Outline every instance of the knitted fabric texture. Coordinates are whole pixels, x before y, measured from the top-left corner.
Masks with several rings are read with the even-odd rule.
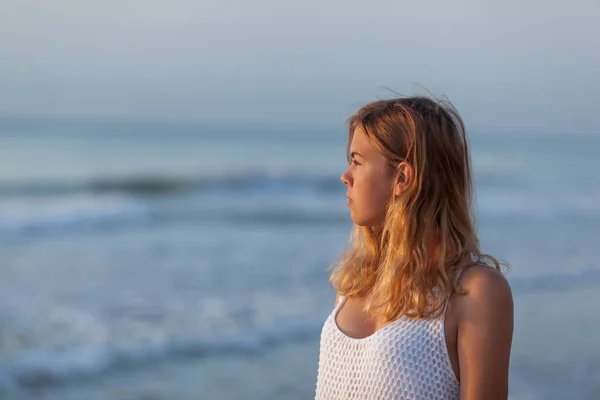
[[[447,351],[444,327],[444,316],[433,319],[411,319],[403,317],[385,326],[366,338],[357,339],[349,337],[340,330],[336,322],[337,313],[344,303],[345,298],[341,295],[338,304],[324,323],[321,334],[316,393],[315,400],[381,400],[388,399],[403,400],[438,399],[442,400],[459,399],[459,383],[453,371]]]

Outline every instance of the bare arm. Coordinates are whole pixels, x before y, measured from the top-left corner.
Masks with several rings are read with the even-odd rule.
[[[457,346],[460,372],[460,400],[499,400],[508,398],[508,383],[509,363],[513,332],[513,320],[514,310],[512,294],[508,282],[499,272],[483,267],[476,267],[467,269],[461,278],[461,285],[469,292],[458,300],[459,306],[459,317]]]

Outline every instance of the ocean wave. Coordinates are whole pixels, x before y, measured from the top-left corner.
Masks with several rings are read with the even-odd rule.
[[[124,196],[112,195],[96,196],[85,194],[79,194],[72,196],[57,196],[47,197],[42,200],[33,197],[4,199],[0,203],[0,234],[6,235],[15,234],[30,234],[69,230],[82,227],[97,228],[128,223],[140,223],[148,220],[151,216],[149,207],[140,201]]]
[[[316,175],[310,176],[298,174],[281,174],[254,172],[231,174],[191,178],[170,176],[141,176],[125,178],[97,178],[79,182],[63,181],[4,183],[0,184],[0,196],[38,196],[70,195],[82,193],[103,194],[126,194],[140,196],[162,196],[188,192],[220,194],[243,193],[287,193],[293,191],[310,191],[323,194],[344,192],[344,188],[338,177],[326,175],[320,176]]]
[[[159,341],[143,341],[119,344],[90,344],[52,349],[37,349],[18,353],[9,357],[0,358],[0,393],[28,389],[38,389],[81,380],[118,370],[139,368],[149,364],[177,359],[217,357],[229,354],[254,354],[268,348],[296,341],[317,339],[323,321],[319,318],[314,320],[300,319],[293,323],[279,324],[277,329],[264,329],[246,333],[242,336],[217,339],[176,338]]]
[[[335,211],[329,207],[318,209],[318,207],[308,208],[292,204],[286,206],[272,207],[268,205],[259,205],[240,207],[231,206],[203,205],[192,207],[167,207],[155,204],[115,198],[97,198],[79,197],[62,202],[57,202],[36,207],[21,204],[17,207],[9,207],[5,204],[0,206],[0,237],[15,236],[33,237],[60,234],[74,234],[103,232],[149,225],[166,225],[180,223],[247,225],[280,226],[298,226],[307,225],[316,226],[338,224],[346,224],[350,221],[348,211],[341,205]]]

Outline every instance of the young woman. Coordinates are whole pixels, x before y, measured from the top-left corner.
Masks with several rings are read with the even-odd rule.
[[[335,306],[322,329],[316,393],[316,399],[428,399],[494,400],[508,398],[508,372],[513,330],[513,304],[511,291],[496,259],[481,252],[473,221],[471,168],[467,137],[462,119],[450,103],[422,97],[413,97],[373,102],[361,108],[349,121],[348,157],[349,167],[340,178],[347,187],[348,207],[355,226],[353,244],[338,262],[329,282],[337,292]]]

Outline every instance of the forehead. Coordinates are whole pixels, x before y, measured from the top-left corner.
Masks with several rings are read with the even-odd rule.
[[[350,152],[356,151],[360,153],[364,156],[372,152],[376,152],[376,148],[373,145],[370,140],[367,136],[362,127],[358,126],[354,130],[350,148]]]

